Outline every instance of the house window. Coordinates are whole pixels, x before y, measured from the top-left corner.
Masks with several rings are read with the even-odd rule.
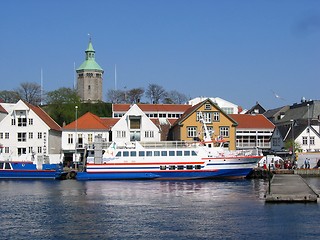
[[[11,119],[11,124],[14,125],[15,125],[15,119]]]
[[[229,127],[220,127],[220,136],[225,137],[229,137]]]
[[[29,147],[29,152],[27,153],[33,153],[33,147]]]
[[[315,145],[315,138],[316,137],[312,136],[310,138],[310,145]]]
[[[207,129],[209,133],[209,134],[210,139],[213,135],[214,131],[212,126],[207,126]],[[204,137],[206,137],[205,134],[205,132],[203,128]]]
[[[227,108],[222,108],[223,111],[228,114],[233,114],[233,108],[231,108],[225,107]]]
[[[117,138],[125,138],[126,136],[126,132],[124,131],[117,131],[116,134],[117,134]]]
[[[9,147],[5,147],[5,153],[9,153],[9,149],[10,151]]]
[[[33,125],[33,120],[34,119],[30,118],[27,120],[29,121],[29,125]]]
[[[136,118],[138,117],[131,117],[130,120],[130,129],[140,129],[140,125],[141,119],[140,117]]]
[[[73,144],[73,134],[68,134],[68,144]]]
[[[42,139],[42,132],[38,132],[38,139]]]
[[[145,131],[145,138],[153,138],[154,136],[154,131]]]
[[[78,147],[81,148],[83,147],[83,135],[82,134],[78,134]]]
[[[5,139],[9,139],[9,132],[6,132],[5,135]]]
[[[93,134],[88,134],[88,142],[90,145],[93,141]]]
[[[29,134],[29,139],[33,139],[33,132],[29,132],[29,133],[28,136]]]
[[[17,149],[18,151],[18,155],[26,154],[26,148],[19,148]]]
[[[307,137],[302,137],[302,143],[303,145],[307,145],[308,144]]]
[[[212,112],[204,112],[203,114],[204,122],[207,123],[212,123]]]
[[[187,127],[187,137],[190,138],[197,137],[197,127]]]
[[[3,139],[3,133],[1,131],[0,135],[0,139]]]
[[[18,133],[18,142],[26,142],[26,133]]]
[[[213,121],[215,122],[219,122],[220,120],[220,112],[213,112]]]
[[[41,154],[42,152],[42,147],[38,147],[37,150],[38,150],[38,154]]]
[[[204,109],[207,110],[211,110],[211,104],[205,104]]]
[[[25,118],[18,118],[18,126],[27,126],[27,119]]]

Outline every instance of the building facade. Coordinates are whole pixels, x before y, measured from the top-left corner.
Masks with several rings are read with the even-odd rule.
[[[2,157],[6,160],[11,160],[32,161],[38,157],[49,157],[50,161],[55,162],[59,162],[61,157],[61,128],[48,114],[39,107],[37,107],[19,100],[16,104],[10,104],[4,103],[0,105],[6,110],[7,114],[0,123],[0,142],[2,146]]]
[[[232,150],[236,149],[235,143],[236,135],[236,129],[237,123],[227,114],[214,103],[210,99],[206,99],[190,108],[175,122],[170,130],[170,138],[173,140],[192,141],[195,139],[204,139],[204,134],[205,134],[201,120],[201,114],[205,122],[210,135],[211,139],[223,139],[229,147],[231,151]]]

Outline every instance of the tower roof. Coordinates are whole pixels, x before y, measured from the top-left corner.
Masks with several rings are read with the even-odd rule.
[[[76,71],[87,70],[97,70],[103,72],[103,70],[100,66],[95,60],[95,51],[92,45],[91,39],[90,39],[88,47],[85,52],[86,56],[86,59],[80,66]]]

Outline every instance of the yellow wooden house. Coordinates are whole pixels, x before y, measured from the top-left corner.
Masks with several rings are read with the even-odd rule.
[[[200,120],[202,115],[212,140],[223,139],[229,147],[230,150],[236,150],[236,129],[237,123],[227,114],[213,102],[209,98],[201,102],[188,109],[172,126],[170,130],[170,140],[177,140],[192,141],[197,139],[203,140],[205,132],[203,128],[203,125]]]

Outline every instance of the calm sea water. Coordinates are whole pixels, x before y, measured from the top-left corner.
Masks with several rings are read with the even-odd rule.
[[[296,204],[265,204],[263,197],[267,187],[267,182],[263,180],[207,181],[96,181],[80,182],[72,180],[63,181],[0,181],[0,198],[1,206],[0,233],[1,239],[129,239],[256,239],[314,239],[320,237],[319,214],[319,203]],[[320,192],[320,178],[308,178],[307,182]]]

